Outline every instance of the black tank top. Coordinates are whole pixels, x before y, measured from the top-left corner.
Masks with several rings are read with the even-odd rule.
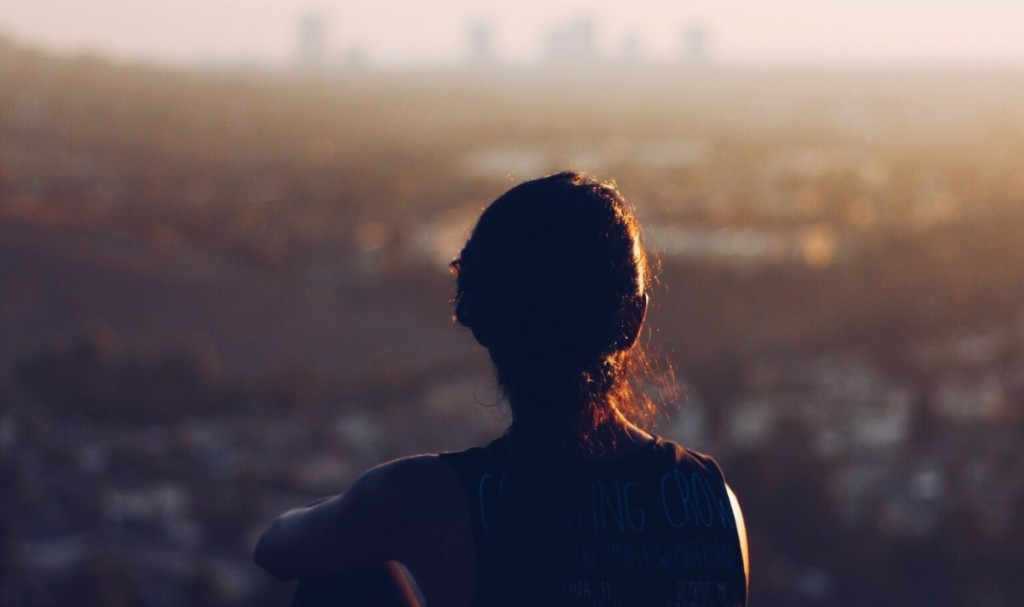
[[[622,458],[595,461],[569,460],[544,466],[519,462],[510,452],[506,437],[485,446],[440,456],[459,476],[473,518],[476,576],[473,606],[674,607],[732,607],[746,605],[746,580],[737,529],[722,473],[712,458],[660,439]]]

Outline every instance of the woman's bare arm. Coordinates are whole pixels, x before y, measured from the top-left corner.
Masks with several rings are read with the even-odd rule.
[[[360,572],[388,561],[399,561],[408,567],[428,597],[452,585],[452,575],[463,576],[472,565],[472,539],[468,509],[455,474],[435,456],[416,456],[387,463],[372,469],[359,478],[346,493],[282,514],[266,530],[256,546],[255,561],[280,580]],[[460,578],[459,583],[463,588],[472,584]]]

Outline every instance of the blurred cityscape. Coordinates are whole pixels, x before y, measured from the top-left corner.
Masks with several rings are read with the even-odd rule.
[[[681,402],[667,403],[659,433],[717,456],[744,506],[752,544],[752,605],[1018,605],[1024,593],[1024,439],[1024,70],[847,70],[700,68],[690,65],[634,67],[612,61],[564,72],[497,71],[483,78],[458,70],[425,73],[184,71],[54,56],[0,41],[0,536],[0,605],[283,605],[290,591],[251,563],[253,541],[273,514],[344,488],[364,469],[386,459],[423,451],[462,448],[500,434],[506,420],[483,350],[451,322],[449,262],[483,206],[519,180],[572,167],[615,180],[637,208],[661,265],[647,340],[680,381]],[[322,62],[323,22],[312,16],[297,61]],[[588,34],[579,23],[549,41],[551,49],[573,54]],[[486,28],[473,31],[481,61],[491,54]],[[694,30],[688,48],[705,54],[706,33]]]
[[[477,71],[500,69],[574,69],[582,67],[635,67],[657,63],[675,65],[701,66],[711,62],[711,38],[709,29],[695,22],[679,29],[678,43],[675,51],[666,56],[652,55],[643,45],[640,37],[630,34],[613,42],[610,48],[599,39],[599,21],[592,16],[584,15],[549,29],[538,42],[540,59],[525,63],[502,52],[498,40],[500,32],[489,20],[475,20],[466,29],[463,69]],[[357,45],[349,46],[342,52],[335,50],[337,41],[331,28],[332,20],[325,12],[308,12],[298,19],[296,41],[291,69],[306,71],[336,72],[369,67],[374,63],[369,53]]]

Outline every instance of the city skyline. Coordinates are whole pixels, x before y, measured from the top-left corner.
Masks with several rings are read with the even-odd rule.
[[[809,0],[784,0],[768,5],[747,0],[669,5],[651,0],[640,0],[628,7],[612,2],[546,1],[532,0],[481,7],[464,0],[443,0],[425,5],[404,0],[386,0],[372,5],[340,1],[318,6],[301,6],[284,0],[192,2],[167,3],[160,0],[94,0],[86,6],[63,0],[9,0],[0,7],[0,35],[18,43],[63,53],[93,53],[119,60],[185,65],[201,63],[246,63],[280,68],[294,63],[299,42],[299,22],[310,15],[320,15],[325,23],[322,47],[326,57],[359,57],[373,67],[394,68],[465,65],[486,29],[491,57],[512,64],[534,65],[550,55],[550,36],[578,22],[592,23],[589,46],[600,57],[628,56],[649,61],[677,61],[693,51],[694,31],[703,32],[703,50],[718,63],[749,65],[916,65],[979,64],[1024,65],[1024,39],[1017,34],[1024,21],[1024,6],[999,0],[882,3],[839,0],[826,4]]]

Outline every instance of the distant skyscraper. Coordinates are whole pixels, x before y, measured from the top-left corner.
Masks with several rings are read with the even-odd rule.
[[[691,25],[684,31],[684,59],[689,63],[706,63],[709,59],[709,34],[706,28],[698,25]]]
[[[577,63],[590,62],[596,59],[595,28],[593,20],[589,18],[583,18],[551,31],[547,35],[545,41],[545,55],[548,61],[554,63]]]
[[[640,63],[643,54],[641,41],[636,35],[631,35],[623,40],[619,52],[619,60],[625,63],[630,64]]]
[[[310,13],[301,18],[299,25],[299,35],[296,56],[296,66],[305,69],[319,69],[324,67],[326,55],[326,41],[327,19],[322,13]]]
[[[469,29],[469,59],[472,64],[481,64],[492,63],[496,58],[493,35],[493,29],[487,22],[481,21],[476,21]]]

